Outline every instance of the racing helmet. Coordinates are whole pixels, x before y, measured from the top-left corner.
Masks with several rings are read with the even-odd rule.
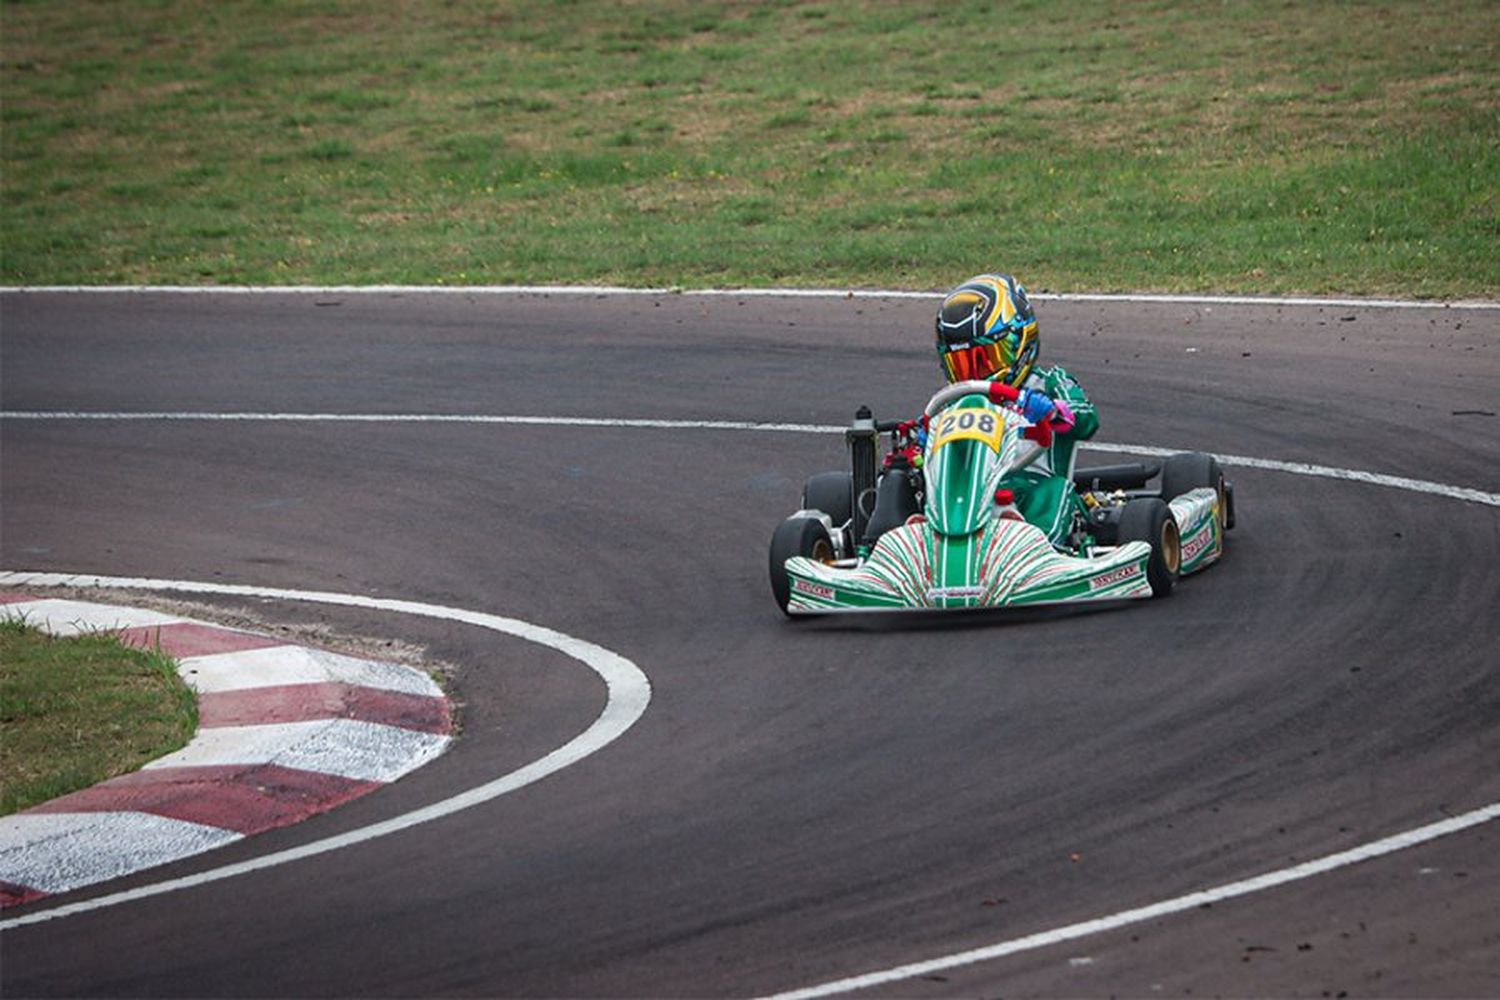
[[[1031,372],[1039,351],[1038,323],[1024,288],[1013,276],[1006,274],[982,274],[969,279],[948,293],[941,304],[936,320],[936,347],[949,383],[974,379],[1000,381],[1018,389]]]

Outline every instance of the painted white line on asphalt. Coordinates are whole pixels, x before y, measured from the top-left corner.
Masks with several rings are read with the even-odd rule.
[[[537,426],[636,428],[643,429],[693,429],[821,434],[846,430],[844,426],[769,422],[688,420],[641,418],[609,418],[515,415],[276,413],[254,412],[178,412],[0,411],[0,419],[35,420],[287,422],[483,424]]]
[[[889,984],[1107,932],[1207,905],[1260,892],[1423,844],[1500,818],[1500,803],[1494,803],[1451,818],[1284,869],[1106,916],[966,951],[776,994],[768,1000],[798,1000],[842,994]]]
[[[718,288],[689,289],[676,287],[654,288],[573,285],[501,286],[413,286],[389,285],[328,286],[200,286],[78,285],[70,286],[0,286],[0,293],[69,294],[275,295],[427,295],[510,296],[514,295],[643,296],[753,297],[863,299],[941,299],[943,291],[855,289],[757,288],[732,289]],[[1500,302],[1478,300],[1431,301],[1352,297],[1328,298],[1309,296],[1264,297],[1236,295],[1141,293],[1082,293],[1036,292],[1029,295],[1036,301],[1151,303],[1198,305],[1235,305],[1296,307],[1497,310]]]
[[[239,863],[0,921],[0,929],[9,929],[99,909],[225,879],[352,846],[451,815],[522,788],[586,758],[622,736],[644,713],[652,696],[649,679],[633,662],[603,647],[539,625],[475,611],[423,603],[348,594],[172,580],[0,570],[0,586],[31,587],[111,587],[183,593],[230,595],[328,604],[420,616],[473,625],[546,646],[579,661],[598,674],[606,686],[606,705],[592,724],[566,744],[526,766],[447,799],[373,825]]]
[[[242,412],[165,412],[3,411],[0,419],[39,420],[275,422],[488,424],[493,425],[548,426],[816,434],[842,433],[846,426],[772,422],[533,416],[525,415],[272,413]],[[1500,493],[1380,473],[1307,463],[1221,454],[1217,457],[1226,465],[1370,484],[1500,507]],[[1165,456],[1185,449],[1088,441],[1081,446],[1087,450],[1151,457]]]
[[[1261,469],[1292,474],[1370,484],[1500,507],[1500,494],[1464,487],[1379,473],[1320,465],[1224,454],[1215,455],[1226,466]],[[1082,448],[1147,457],[1164,457],[1182,450],[1146,446],[1085,442]]]

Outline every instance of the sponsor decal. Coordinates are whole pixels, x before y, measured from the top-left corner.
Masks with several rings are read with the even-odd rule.
[[[822,599],[831,600],[835,597],[834,588],[800,579],[793,579],[792,584],[792,590]]]
[[[984,595],[986,589],[982,586],[948,586],[928,589],[927,595],[930,600],[962,598],[978,598]]]
[[[1090,590],[1099,590],[1138,575],[1138,568],[1134,565],[1130,565],[1096,576],[1090,580]]]
[[[1183,546],[1181,557],[1184,564],[1193,560],[1213,543],[1213,531],[1205,530],[1192,540]]]

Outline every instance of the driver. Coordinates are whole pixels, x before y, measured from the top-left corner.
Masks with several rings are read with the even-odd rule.
[[[1025,520],[1042,530],[1054,545],[1063,542],[1073,530],[1070,497],[1077,446],[1098,431],[1098,413],[1074,378],[1062,366],[1036,367],[1039,350],[1038,322],[1023,286],[1009,274],[980,274],[955,287],[944,297],[935,322],[936,346],[947,381],[988,380],[1007,387],[1001,391],[1033,425],[1026,434],[1047,450],[1026,469],[1008,476],[1000,483],[1001,491],[1011,490],[1017,510]],[[912,443],[887,458],[886,468],[911,466],[920,452],[920,443]],[[902,513],[916,508],[913,499],[902,505]],[[889,525],[871,523],[872,531]],[[895,481],[904,477],[881,477]]]

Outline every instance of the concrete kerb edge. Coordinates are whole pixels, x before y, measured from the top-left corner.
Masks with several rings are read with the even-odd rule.
[[[196,642],[221,642],[222,648],[177,653],[163,645],[198,695],[200,726],[186,746],[134,771],[0,819],[0,907],[8,908],[188,857],[247,836],[299,822],[399,780],[448,750],[453,737],[453,703],[427,673],[405,664],[344,655],[250,629],[224,626],[179,614],[36,593],[47,588],[6,584],[7,601],[0,603],[0,617],[26,617],[39,610],[48,616],[33,622],[54,635],[94,631],[190,633]],[[203,711],[211,698],[219,719],[205,727]],[[259,782],[277,786],[273,796]]]

